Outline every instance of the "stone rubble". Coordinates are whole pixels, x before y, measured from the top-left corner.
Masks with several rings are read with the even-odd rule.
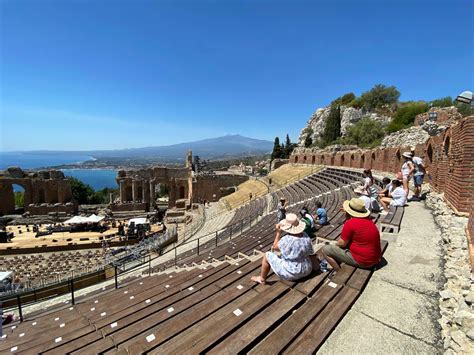
[[[426,205],[431,209],[442,234],[441,246],[444,253],[444,274],[446,281],[440,293],[439,304],[441,317],[438,321],[441,328],[441,335],[443,342],[444,354],[474,354],[474,310],[473,306],[474,296],[474,284],[471,279],[471,271],[466,232],[467,218],[455,215],[453,211],[447,206],[442,197],[443,195],[432,192],[427,196]]]
[[[423,144],[429,139],[430,135],[422,128],[418,126],[412,126],[412,127],[398,131],[385,137],[382,141],[381,146],[382,148],[389,147],[411,146],[415,146],[418,144]]]

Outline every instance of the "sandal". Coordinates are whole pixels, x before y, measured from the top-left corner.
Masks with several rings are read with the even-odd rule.
[[[251,279],[252,281],[263,285],[266,284],[265,280],[264,280],[259,276],[252,276]]]

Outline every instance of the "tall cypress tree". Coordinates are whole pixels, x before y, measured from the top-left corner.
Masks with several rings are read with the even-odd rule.
[[[291,141],[288,134],[286,136],[285,145],[284,158],[288,159],[293,149]]]
[[[271,156],[271,160],[277,159],[282,157],[282,148],[280,144],[279,137],[275,137],[273,150]]]
[[[341,115],[340,106],[332,105],[330,111],[330,112],[326,121],[326,124],[323,135],[323,141],[325,145],[329,145],[341,136]]]

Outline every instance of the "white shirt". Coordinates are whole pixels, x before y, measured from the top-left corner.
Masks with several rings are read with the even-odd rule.
[[[398,187],[392,191],[391,195],[393,199],[392,200],[390,203],[390,206],[394,206],[395,207],[400,206],[404,206],[406,202],[407,198],[407,195],[403,187],[400,186]]]
[[[403,177],[404,178],[406,179],[408,177],[410,169],[408,165],[408,161],[406,161],[402,166],[401,170]]]
[[[365,206],[368,211],[371,211],[371,207],[372,199],[368,196],[362,195],[358,197],[358,198],[363,201]]]
[[[416,156],[412,158],[412,162],[413,161],[415,167],[415,171],[414,175],[424,175],[424,171],[423,167],[424,163],[422,159],[420,157],[416,157]]]

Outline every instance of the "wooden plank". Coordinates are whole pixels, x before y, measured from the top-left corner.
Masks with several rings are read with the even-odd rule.
[[[285,349],[284,354],[312,354],[322,345],[325,340],[340,321],[359,295],[358,291],[350,287],[344,287],[328,305],[324,309],[304,330],[291,344],[290,346]]]
[[[120,345],[119,348],[127,348],[132,353],[136,353],[151,349],[161,344],[177,335],[183,335],[186,329],[191,327],[196,323],[233,301],[237,298],[251,291],[251,298],[258,294],[251,289],[258,286],[250,280],[249,274],[255,271],[249,269],[247,274],[242,273],[241,278],[237,280],[232,284],[227,286],[224,290],[226,292],[221,292],[214,295],[202,302],[173,317],[153,326],[134,338]],[[152,336],[153,340],[147,341],[146,336]],[[257,269],[259,266],[252,263]]]
[[[262,312],[241,327],[231,333],[228,337],[219,339],[219,344],[215,347],[207,351],[207,353],[214,354],[219,354],[223,353],[230,354],[235,354],[247,351],[250,346],[260,337],[270,329],[275,327],[275,324],[290,315],[293,310],[306,298],[303,294],[295,290],[292,290],[282,298],[273,303]]]
[[[248,352],[251,354],[260,354],[264,355],[269,354],[276,354],[282,351],[292,339],[296,337],[298,333],[302,331],[306,325],[319,314],[343,287],[341,284],[332,287],[325,284],[312,297],[281,324],[264,339]]]
[[[259,296],[237,307],[232,311],[219,318],[215,317],[210,317],[207,325],[205,331],[201,331],[189,338],[187,338],[178,346],[169,350],[177,354],[182,354],[191,352],[196,353],[204,351],[215,343],[221,338],[231,332],[242,323],[260,312],[284,293],[288,291],[288,287],[282,283],[276,283],[273,287],[268,287],[266,292],[262,292]]]
[[[328,275],[328,272],[318,274],[314,271],[308,276],[307,280],[306,278],[298,281],[298,282],[294,288],[307,296],[312,296],[312,295],[323,283]]]
[[[367,283],[371,276],[373,271],[373,269],[365,269],[357,268],[350,278],[346,283],[346,287],[347,286],[351,287],[359,291],[363,291],[362,290]]]

